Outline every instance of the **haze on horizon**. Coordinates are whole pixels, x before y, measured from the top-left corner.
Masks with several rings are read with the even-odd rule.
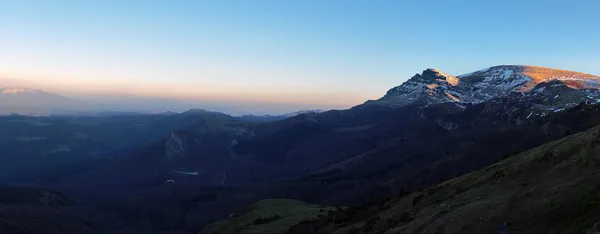
[[[346,108],[384,95],[387,90],[402,83],[416,73],[431,67],[456,75],[500,64],[523,64],[565,69],[600,75],[600,32],[598,28],[600,3],[596,1],[460,1],[466,4],[457,4],[453,1],[252,1],[123,1],[15,0],[0,2],[0,82],[0,86],[15,86],[40,89],[69,96],[112,101],[127,106],[143,105],[151,109],[180,109],[223,105],[223,112],[282,113],[302,109]]]

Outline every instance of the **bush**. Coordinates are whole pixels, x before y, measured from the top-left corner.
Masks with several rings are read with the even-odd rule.
[[[276,216],[265,218],[258,218],[255,220],[253,222],[254,225],[260,225],[268,223],[281,219],[282,217],[278,215],[274,215]]]

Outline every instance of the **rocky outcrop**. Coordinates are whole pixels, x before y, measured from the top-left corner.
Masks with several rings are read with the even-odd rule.
[[[166,160],[171,161],[178,158],[182,158],[186,156],[186,151],[185,144],[187,140],[186,139],[181,133],[176,132],[172,132],[166,140],[165,139],[164,146],[165,150]]]

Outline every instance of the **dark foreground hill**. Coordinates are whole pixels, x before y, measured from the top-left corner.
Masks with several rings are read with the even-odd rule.
[[[276,233],[285,232],[292,225],[309,218],[314,218],[318,216],[325,215],[332,208],[324,206],[312,205],[297,200],[285,199],[267,199],[251,205],[241,212],[231,214],[229,219],[212,224],[204,229],[200,234],[234,234],[238,233],[249,234]]]
[[[600,158],[600,127],[595,127],[587,131],[575,134],[516,155],[483,169],[434,186],[419,192],[403,195],[364,206],[345,209],[317,219],[308,220],[292,227],[289,233],[474,233],[597,233],[600,222]]]

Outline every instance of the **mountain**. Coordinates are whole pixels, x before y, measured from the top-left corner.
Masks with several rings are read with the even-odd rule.
[[[247,140],[242,140],[233,148],[236,153],[264,162],[273,167],[256,169],[252,173],[228,174],[229,181],[252,179],[259,181],[287,180],[294,185],[312,187],[309,193],[297,193],[302,199],[329,204],[357,204],[362,201],[390,195],[402,191],[414,191],[491,164],[507,156],[588,128],[600,123],[600,114],[597,106],[582,104],[570,109],[542,116],[530,116],[531,105],[521,103],[518,95],[462,108],[444,104],[432,105],[422,110],[411,106],[378,112],[377,119],[372,115],[372,111],[364,112],[371,120],[370,125],[354,125],[338,126],[326,124],[327,119],[307,120],[285,129]],[[268,145],[278,145],[286,148],[269,148]]]
[[[102,203],[108,200],[122,213],[132,209],[141,210],[139,215],[155,221],[153,228],[163,230],[184,228],[194,232],[201,226],[217,219],[225,218],[242,207],[262,199],[282,197],[327,205],[349,206],[402,193],[418,192],[422,189],[490,165],[515,154],[600,124],[600,105],[596,104],[598,95],[594,76],[544,68],[535,73],[525,66],[498,66],[454,78],[435,70],[427,70],[388,92],[382,99],[368,102],[346,110],[333,110],[321,113],[303,114],[281,120],[262,123],[248,123],[230,116],[198,110],[180,115],[199,114],[195,123],[183,129],[171,131],[161,140],[118,156],[85,173],[69,178],[54,185],[72,195],[83,196]],[[535,74],[545,74],[550,78],[537,79]]]
[[[584,100],[598,101],[592,97],[597,96],[600,88],[600,77],[588,74],[563,70],[531,66],[509,65],[496,66],[457,76],[453,76],[435,69],[427,69],[421,74],[417,74],[403,84],[388,91],[385,96],[378,100],[367,103],[397,107],[412,104],[418,104],[425,105],[448,102],[465,103],[480,103],[495,98],[502,97],[511,93],[519,93],[524,95],[532,93],[548,93],[548,89],[552,89],[551,93],[555,95],[554,99],[558,99],[562,103],[547,108],[553,110],[573,106]],[[564,92],[559,91],[562,87]]]
[[[119,233],[143,233],[138,229],[136,230],[131,226],[118,217],[115,213],[107,212],[77,203],[61,194],[51,190],[41,188],[23,187],[0,187],[0,232],[10,234],[50,234],[79,233],[84,234]]]
[[[283,170],[257,170],[265,173],[264,177],[254,172],[254,179],[281,178],[295,178],[310,175],[317,181],[333,177],[345,178],[367,173],[380,173],[405,164],[412,167],[397,173],[416,173],[417,168],[425,169],[438,160],[448,164],[447,158],[470,166],[466,168],[459,166],[447,176],[488,164],[508,154],[564,136],[562,130],[549,133],[545,130],[534,126],[556,117],[543,118],[552,113],[558,113],[582,103],[595,103],[599,95],[595,86],[573,85],[595,82],[598,77],[580,73],[544,68],[521,66],[498,66],[456,77],[431,69],[425,70],[422,75],[417,75],[398,87],[391,89],[383,98],[354,107],[348,110],[334,111],[308,116],[300,116],[277,122],[255,126],[250,129],[252,137],[239,140],[233,148],[234,152],[263,162],[278,163]],[[519,132],[521,128],[530,126],[537,139],[524,139],[515,144],[516,148],[504,147],[486,157],[472,161],[461,161],[455,157],[478,154],[475,149],[507,131]],[[414,174],[405,183],[414,189],[437,181],[425,182],[419,174]],[[462,140],[470,141],[475,147],[451,145]],[[454,91],[454,96],[470,101],[457,101],[445,94]],[[581,128],[575,125],[559,122],[567,128]],[[521,136],[509,136],[506,140],[512,138],[517,141]],[[534,85],[529,91],[522,87]],[[432,86],[430,82],[439,82]],[[440,148],[431,148],[434,144]]]
[[[53,112],[68,111],[78,111],[82,108],[85,108],[85,104],[81,102],[69,98],[35,89],[21,88],[14,88],[9,87],[5,88],[0,88],[0,107],[1,109],[0,114],[6,115],[7,114],[43,115],[47,115]]]
[[[236,117],[236,118],[242,121],[257,123],[263,123],[276,121],[281,120],[286,118],[282,116],[266,115],[243,115]]]
[[[74,178],[70,178],[62,184],[70,187],[74,185],[105,186],[109,188],[135,186],[150,186],[161,185],[169,179],[182,177],[177,183],[183,183],[186,179],[194,181],[198,175],[203,174],[199,177],[215,173],[221,175],[221,169],[227,166],[231,159],[231,145],[235,144],[235,139],[244,136],[246,132],[246,126],[253,123],[239,121],[234,117],[222,113],[196,109],[176,115],[160,115],[154,117],[161,119],[155,123],[166,124],[171,128],[164,128],[160,137],[154,138],[154,141],[147,141],[143,147],[134,148],[124,154],[102,160],[99,166]],[[157,125],[148,125],[143,134],[151,134],[156,136]],[[106,178],[100,182],[95,180],[100,178]],[[150,124],[155,124],[154,120]]]
[[[321,113],[326,111],[327,110],[318,109],[314,109],[312,110],[303,110],[286,114],[282,115],[283,117],[288,118],[296,116],[303,114],[316,114]]]
[[[334,212],[320,218],[310,219],[292,227],[288,233],[461,233],[598,233],[600,219],[598,203],[600,183],[598,177],[600,161],[596,154],[600,149],[600,126],[587,131],[575,134],[510,157],[502,161],[485,168],[414,193],[405,194],[371,203]]]
[[[38,183],[53,181],[84,171],[96,166],[106,160],[135,152],[140,148],[154,143],[170,136],[172,132],[193,129],[200,121],[208,121],[216,124],[220,121],[230,121],[233,117],[219,113],[195,110],[179,114],[147,114],[127,113],[92,116],[44,116],[40,117],[24,116],[0,116],[0,158],[0,182],[4,181]]]
[[[237,117],[239,119],[243,121],[253,122],[256,123],[260,123],[271,122],[293,117],[303,114],[316,114],[320,113],[325,112],[325,110],[315,109],[313,110],[303,110],[286,114],[280,115],[265,115],[261,116],[253,115],[245,115]]]

